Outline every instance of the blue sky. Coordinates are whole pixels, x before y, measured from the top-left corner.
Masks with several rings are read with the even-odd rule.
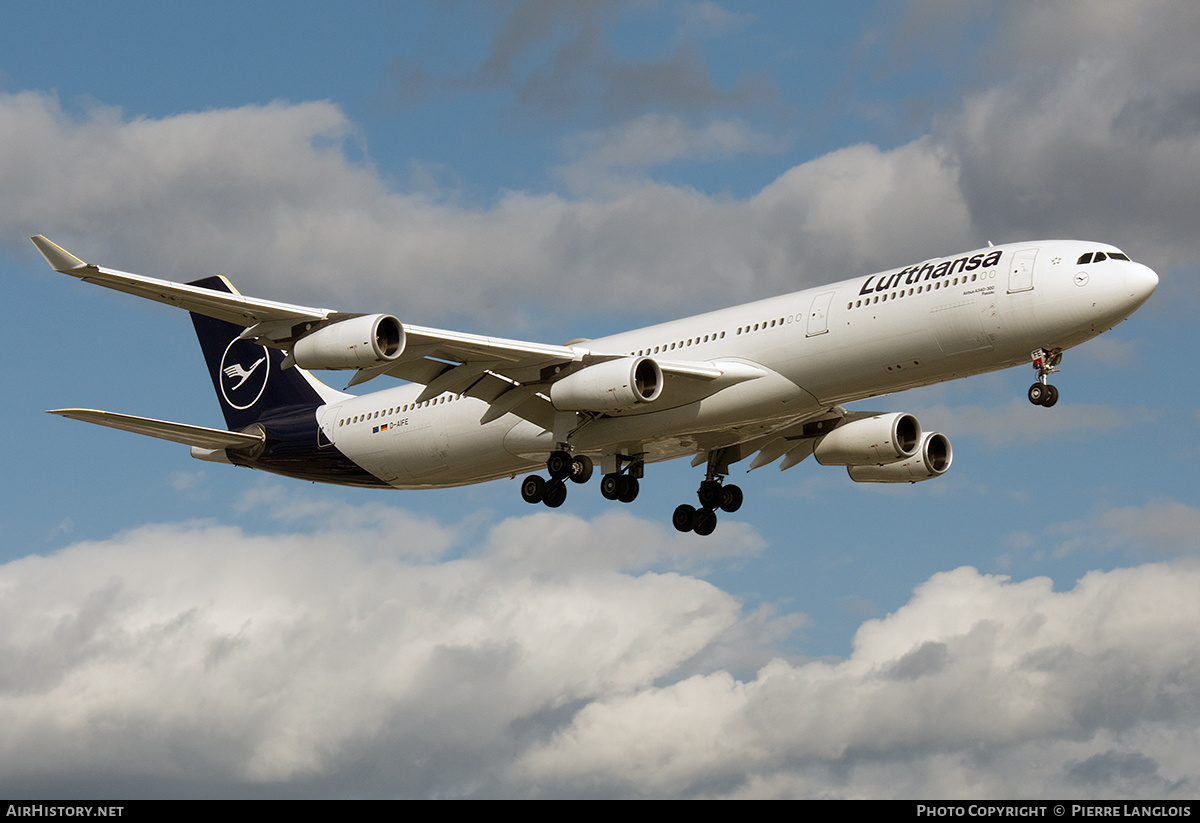
[[[1200,787],[1197,504],[1200,408],[1195,376],[1200,148],[1200,13],[1188,2],[1018,4],[981,8],[958,3],[543,2],[370,4],[6,4],[0,34],[0,264],[13,301],[2,335],[17,359],[4,405],[9,439],[0,522],[0,787],[25,796],[1194,796]],[[617,331],[997,242],[1064,236],[1113,243],[1160,273],[1158,293],[1127,323],[1065,356],[1058,407],[1035,410],[1023,398],[1034,372],[1020,368],[875,400],[870,408],[911,412],[954,442],[954,468],[942,479],[899,489],[855,485],[840,471],[810,463],[737,476],[748,502],[707,540],[673,533],[668,515],[701,478],[683,462],[650,466],[637,503],[620,508],[581,488],[555,513],[521,504],[515,482],[436,492],[378,492],[322,487],[190,460],[185,448],[50,417],[42,410],[78,405],[214,426],[221,418],[185,315],[51,274],[26,238],[41,232],[88,261],[179,281],[222,272],[247,294],[350,311],[388,311],[409,322],[550,342]]]

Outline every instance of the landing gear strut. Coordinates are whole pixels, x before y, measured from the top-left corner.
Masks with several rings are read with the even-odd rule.
[[[567,494],[566,480],[578,483],[585,483],[591,478],[593,471],[593,462],[585,455],[572,455],[564,449],[557,449],[550,454],[547,463],[547,470],[550,475],[550,481],[546,480],[539,475],[529,475],[521,482],[521,497],[528,503],[535,504],[540,502],[551,508],[556,508],[564,504]]]
[[[723,484],[723,476],[728,472],[728,462],[721,459],[719,453],[710,454],[706,479],[701,483],[697,493],[700,504],[699,509],[688,504],[682,504],[675,509],[672,518],[673,525],[680,532],[694,532],[699,535],[709,535],[714,531],[717,523],[716,509],[731,513],[736,512],[742,505],[744,498],[742,490],[735,484]]]
[[[1029,401],[1033,404],[1051,408],[1057,402],[1059,395],[1058,389],[1047,382],[1050,374],[1059,371],[1058,367],[1062,359],[1062,349],[1052,349],[1048,350],[1040,348],[1033,351],[1031,355],[1033,368],[1037,371],[1037,382],[1030,386],[1027,394]]]

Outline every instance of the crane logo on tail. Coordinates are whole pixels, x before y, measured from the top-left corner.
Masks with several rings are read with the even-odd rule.
[[[266,348],[247,340],[235,338],[227,347],[221,360],[219,380],[223,398],[233,408],[243,410],[250,408],[257,402],[264,392],[270,371],[268,362],[269,354]]]
[[[239,378],[239,383],[229,388],[232,392],[241,387],[245,382],[253,373],[257,367],[263,363],[266,358],[262,357],[251,366],[249,371],[242,367],[240,363],[224,368],[223,373],[230,378]]]

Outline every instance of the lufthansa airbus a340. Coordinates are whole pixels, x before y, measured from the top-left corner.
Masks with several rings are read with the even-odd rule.
[[[346,313],[241,296],[223,276],[180,284],[89,265],[40,235],[31,239],[53,269],[89,282],[186,309],[191,315],[228,428],[217,429],[86,409],[59,409],[54,414],[190,445],[192,456],[309,480],[356,486],[413,489],[465,485],[527,473],[519,488],[525,501],[560,507],[571,483],[586,483],[598,464],[602,496],[627,503],[635,500],[646,464],[685,456],[706,469],[696,505],[682,503],[672,519],[679,531],[710,534],[719,511],[735,512],[744,498],[738,486],[724,481],[732,464],[752,456],[751,469],[779,460],[784,470],[811,456],[822,465],[845,466],[854,481],[896,483],[937,478],[950,468],[953,450],[946,435],[924,431],[912,414],[846,410],[844,403],[1028,363],[1038,374],[1027,395],[1035,405],[1054,406],[1059,392],[1046,378],[1058,369],[1063,352],[1111,328],[1144,304],[1159,283],[1156,273],[1108,244],[1053,239],[994,246],[597,339],[545,345],[402,324],[392,315]],[[385,374],[408,383],[361,396],[334,391],[306,370],[354,370],[350,386]]]

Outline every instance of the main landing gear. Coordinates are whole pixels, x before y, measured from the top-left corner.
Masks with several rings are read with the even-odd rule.
[[[743,494],[739,486],[733,484],[723,485],[719,479],[706,479],[700,486],[697,492],[700,504],[699,509],[688,504],[682,504],[675,509],[672,518],[673,525],[680,532],[694,531],[698,535],[709,535],[714,531],[717,523],[716,509],[731,513],[735,512],[742,506]]]
[[[593,463],[586,455],[572,455],[567,451],[559,449],[551,453],[547,461],[547,470],[550,476],[548,481],[539,475],[529,475],[521,483],[521,495],[525,501],[532,504],[542,503],[551,508],[556,508],[564,504],[567,494],[567,480],[577,483],[585,483],[591,478],[593,471]]]
[[[615,500],[625,503],[632,503],[636,498],[640,490],[640,485],[638,477],[625,473],[616,472],[605,474],[601,480],[600,490],[603,497],[610,500]]]
[[[708,472],[697,493],[700,507],[684,504],[675,509],[672,519],[674,527],[681,532],[694,532],[699,535],[709,535],[716,529],[718,510],[730,513],[738,511],[743,503],[743,491],[736,485],[722,483],[728,471],[728,462],[720,452],[710,455]],[[523,479],[521,486],[522,499],[531,504],[541,503],[555,509],[564,503],[567,495],[567,481],[586,483],[592,476],[594,467],[591,459],[583,455],[572,455],[562,448],[552,451],[547,461],[548,480],[534,473]],[[600,484],[601,495],[607,499],[630,503],[638,496],[644,464],[640,456],[617,456],[616,469],[603,475]]]
[[[1031,404],[1051,407],[1058,401],[1059,393],[1057,388],[1047,382],[1050,374],[1059,371],[1058,367],[1062,359],[1062,349],[1052,349],[1048,350],[1039,348],[1033,351],[1031,355],[1033,368],[1037,371],[1037,382],[1030,387],[1027,395]]]
[[[736,512],[741,506],[744,498],[741,488],[733,484],[723,484],[723,477],[728,471],[728,461],[721,452],[710,453],[705,480],[701,483],[697,493],[700,505],[699,509],[687,504],[682,504],[675,509],[672,519],[673,526],[682,533],[691,531],[703,536],[711,534],[715,529],[717,522],[716,509],[730,513]]]
[[[632,503],[637,497],[640,490],[640,479],[644,472],[644,461],[640,455],[625,455],[617,454],[615,458],[607,467],[612,466],[615,470],[607,473],[601,478],[600,488],[601,494],[605,499],[618,501],[624,503]]]

